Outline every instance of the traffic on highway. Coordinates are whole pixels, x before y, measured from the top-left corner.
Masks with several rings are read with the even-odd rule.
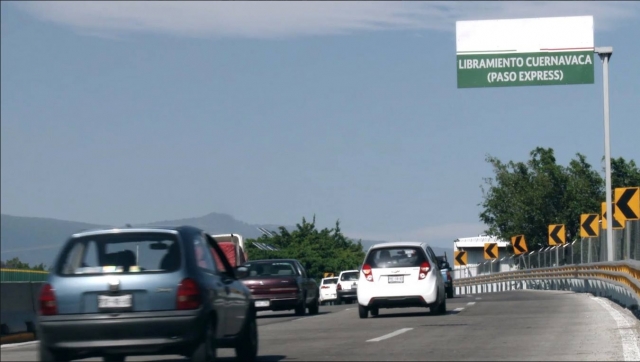
[[[257,357],[260,335],[256,322],[257,313],[264,311],[293,311],[295,316],[318,315],[321,302],[356,303],[359,317],[378,316],[381,309],[406,308],[424,308],[434,315],[445,315],[447,311],[447,293],[441,268],[448,267],[427,244],[414,242],[381,243],[370,247],[359,270],[341,271],[336,279],[324,279],[320,285],[309,275],[301,262],[294,259],[249,260],[243,263],[238,256],[248,257],[239,235],[234,236],[238,241],[224,251],[221,246],[228,242],[190,226],[173,227],[132,228],[93,230],[76,233],[63,246],[47,281],[40,290],[37,327],[39,361],[56,361],[101,357],[106,361],[122,361],[131,356],[176,354],[194,361],[210,361],[214,359],[218,348],[233,348],[241,361],[252,361]],[[336,281],[333,294],[322,293],[326,281]]]
[[[618,360],[625,343],[604,331],[611,330],[614,320],[606,317],[606,311],[584,296],[548,292],[520,291],[483,296],[465,295],[449,297],[446,288],[448,265],[444,256],[436,256],[428,244],[416,242],[387,242],[370,247],[359,269],[343,271],[318,283],[308,275],[304,263],[294,259],[253,260],[237,243],[225,253],[216,238],[193,226],[176,227],[116,228],[83,231],[72,235],[59,252],[54,269],[40,291],[36,343],[18,344],[2,350],[3,360],[36,360],[43,361],[100,360],[109,361],[166,359],[200,361],[235,359],[240,361],[333,360],[425,360],[425,355],[437,360],[482,359],[520,359],[555,360],[588,351],[595,359]],[[541,332],[541,344],[551,348],[547,359],[523,347],[499,356],[492,347],[500,335],[502,343]],[[585,318],[579,325],[551,323],[551,319]],[[250,260],[232,265],[225,254],[237,255],[241,253]],[[515,316],[533,318],[524,326],[507,322]],[[603,348],[585,342],[596,338],[612,340]],[[636,319],[627,316],[631,329],[640,329]],[[545,304],[554,304],[558,309],[544,314]],[[584,338],[576,341],[575,335],[565,333],[566,327]],[[354,341],[363,343],[358,348],[351,347]]]
[[[0,280],[0,361],[192,361],[287,362],[316,361],[640,361],[640,190],[638,96],[637,60],[640,56],[640,2],[545,2],[284,2],[279,4],[232,2],[37,2],[2,1],[2,49],[2,192]]]
[[[505,361],[547,361],[570,360],[634,361],[632,340],[622,340],[617,331],[618,323],[600,303],[611,303],[602,299],[574,293],[546,291],[515,291],[477,296],[471,295],[457,296],[448,302],[446,315],[433,315],[422,307],[383,311],[376,317],[360,320],[357,308],[350,304],[323,306],[317,315],[298,317],[294,313],[265,311],[256,313],[260,343],[256,361],[416,361],[432,360],[447,361],[475,361],[482,360]],[[2,361],[38,361],[39,341],[2,346],[1,357]],[[164,355],[126,357],[126,361],[167,361],[180,362],[188,360],[184,356],[168,354]],[[628,330],[640,331],[640,325],[620,307],[610,306]],[[226,362],[237,361],[236,352],[231,348],[220,348],[217,352],[217,360]],[[100,357],[82,359],[82,361],[102,361]]]

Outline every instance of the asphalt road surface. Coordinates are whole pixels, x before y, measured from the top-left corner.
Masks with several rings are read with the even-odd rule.
[[[639,343],[640,323],[630,312],[608,301],[585,294],[559,291],[513,291],[501,293],[460,296],[447,301],[448,314],[440,316],[429,316],[426,309],[382,309],[379,316],[359,319],[356,304],[336,306],[322,306],[317,316],[296,317],[290,312],[259,312],[259,361],[347,361],[470,360],[585,361],[590,360],[611,361],[640,360]],[[2,361],[37,361],[37,341],[26,344],[1,348]],[[128,361],[185,360],[177,356],[128,357]],[[236,360],[233,349],[219,349],[218,354],[222,361]],[[99,357],[85,361],[100,361]]]

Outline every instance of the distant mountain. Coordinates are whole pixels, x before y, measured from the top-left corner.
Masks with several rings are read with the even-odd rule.
[[[0,217],[0,254],[3,261],[17,257],[22,261],[34,265],[41,263],[51,265],[56,256],[59,251],[62,244],[71,234],[83,230],[104,227],[101,225],[61,220],[47,218],[25,217],[21,217],[2,214]]]
[[[32,265],[43,263],[48,266],[52,265],[64,241],[72,234],[83,230],[117,226],[115,225],[102,225],[53,219],[49,218],[24,217],[1,214],[0,225],[0,259],[4,261],[15,257]],[[212,234],[237,233],[247,238],[256,238],[262,235],[258,227],[264,228],[271,231],[278,231],[279,226],[274,224],[260,225],[253,225],[238,220],[227,214],[214,212],[200,217],[155,222],[144,224],[137,224],[132,226],[167,226],[190,225],[200,228]],[[440,256],[446,251],[450,261],[452,257],[452,250],[437,247],[433,247],[435,253]],[[373,241],[361,240],[365,251],[371,246],[384,241]],[[294,230],[295,226],[284,226],[289,230]]]
[[[41,263],[51,265],[65,240],[72,234],[83,230],[117,226],[84,223],[47,218],[24,217],[2,214],[0,222],[0,252],[2,261],[16,257],[32,265]],[[273,225],[253,225],[237,220],[230,215],[219,213],[211,213],[201,217],[162,221],[144,224],[139,224],[131,226],[168,226],[191,225],[202,229],[212,234],[237,233],[247,238],[257,238],[263,234],[256,228],[261,227],[271,231],[277,231],[279,226]],[[294,227],[285,226],[289,231]]]
[[[140,224],[132,226],[169,226],[192,225],[213,234],[236,233],[243,235],[246,238],[256,238],[261,236],[262,232],[258,230],[258,226],[264,228],[270,231],[278,231],[279,226],[270,224],[266,225],[252,225],[238,220],[227,214],[213,212],[204,216],[200,217],[163,221],[155,222],[147,224]],[[291,230],[295,227],[289,226],[285,226],[286,230]]]

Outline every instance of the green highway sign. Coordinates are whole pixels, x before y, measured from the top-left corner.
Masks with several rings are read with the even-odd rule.
[[[467,88],[584,84],[594,84],[594,36],[592,16],[568,17],[460,21],[456,22],[456,52],[457,88]]]
[[[594,84],[594,54],[592,49],[588,51],[554,52],[479,54],[457,54],[457,76],[458,88],[495,87],[547,85]]]

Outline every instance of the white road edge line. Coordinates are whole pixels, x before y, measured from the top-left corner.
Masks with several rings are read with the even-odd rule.
[[[469,302],[466,304],[470,306],[475,304],[477,302]]]
[[[591,297],[594,300],[604,308],[606,309],[616,322],[621,339],[624,359],[626,361],[640,361],[640,351],[638,345],[638,337],[634,330],[631,328],[634,323],[629,321],[624,315],[610,305],[605,301],[599,298]]]
[[[40,341],[30,341],[28,342],[16,343],[12,343],[0,345],[0,349],[15,348],[30,345],[38,343]]]
[[[413,328],[403,328],[383,336],[368,340],[365,342],[376,342],[390,338],[401,334],[407,332],[411,330],[413,330]]]

